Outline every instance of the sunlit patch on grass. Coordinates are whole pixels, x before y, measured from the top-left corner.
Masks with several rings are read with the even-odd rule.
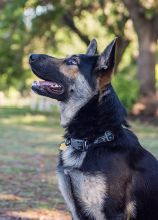
[[[56,128],[59,124],[59,120],[55,118],[52,116],[48,122],[48,117],[47,117],[44,115],[32,115],[28,114],[24,116],[16,116],[7,118],[3,118],[1,119],[1,123],[3,123],[9,125],[19,124],[20,123],[24,125],[43,126],[41,127],[45,126],[48,127],[48,126],[52,127],[56,126]]]
[[[12,123],[10,124],[14,123],[13,124],[18,122],[19,121],[20,121],[25,124],[27,124],[35,122],[40,122],[38,121],[42,122],[46,122],[47,121],[47,117],[43,115],[35,115],[33,116],[29,114],[27,115],[26,115],[23,117],[19,117],[19,116],[11,118],[6,118],[2,120],[4,123]]]
[[[31,219],[48,220],[71,220],[71,219],[67,212],[56,210],[40,209],[29,209],[25,211],[20,211],[16,212],[16,211],[11,212],[7,212],[6,214],[11,217],[16,217],[21,219],[26,218],[26,219],[30,219],[33,220]]]
[[[1,194],[0,192],[0,201],[5,201],[3,200],[8,201],[22,201],[27,199],[25,198],[24,198],[11,194]]]

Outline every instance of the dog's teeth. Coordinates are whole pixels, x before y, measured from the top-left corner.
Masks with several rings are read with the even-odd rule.
[[[54,88],[58,88],[60,86],[56,83],[52,83],[51,87]]]

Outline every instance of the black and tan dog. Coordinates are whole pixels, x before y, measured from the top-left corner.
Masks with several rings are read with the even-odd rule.
[[[88,48],[86,54],[73,55],[64,59],[58,59],[47,55],[37,54],[32,54],[29,61],[33,72],[44,81],[34,82],[32,88],[35,92],[41,95],[56,99],[60,102],[61,123],[65,130],[65,144],[61,145],[59,160],[57,171],[60,189],[74,220],[130,220],[134,219],[139,220],[158,220],[158,163],[156,159],[140,145],[136,136],[127,128],[126,117],[126,113],[115,92],[111,84],[111,77],[114,66],[116,39],[105,49],[101,55],[96,55],[97,43],[93,39]]]

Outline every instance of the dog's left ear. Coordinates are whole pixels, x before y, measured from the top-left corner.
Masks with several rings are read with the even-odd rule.
[[[86,55],[93,56],[94,56],[97,51],[97,42],[94,38],[90,43],[87,49],[86,54]]]
[[[96,72],[98,79],[99,77],[99,87],[101,88],[107,84],[111,81],[111,76],[114,68],[115,62],[115,53],[117,38],[116,38],[108,45],[98,58],[97,65],[96,64],[95,74]]]

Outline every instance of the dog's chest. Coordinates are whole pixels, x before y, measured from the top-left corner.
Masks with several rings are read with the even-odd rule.
[[[105,217],[102,211],[103,209],[103,204],[105,200],[107,191],[106,180],[104,176],[101,173],[97,172],[92,173],[86,172],[86,173],[79,170],[79,169],[83,162],[86,156],[86,152],[80,152],[78,155],[74,153],[73,149],[69,148],[69,149],[63,152],[62,155],[63,163],[65,168],[63,169],[63,173],[62,175],[66,177],[66,176],[69,178],[62,178],[68,183],[62,183],[62,185],[69,185],[69,190],[70,188],[73,192],[72,196],[70,198],[70,193],[71,192],[67,193],[67,189],[63,186],[61,190],[60,178],[59,177],[59,182],[60,188],[65,199],[67,202],[67,195],[69,198],[69,203],[70,201],[69,207],[75,206],[74,202],[72,201],[76,200],[79,202],[82,208],[82,212],[87,216],[88,216],[93,219],[101,220],[105,220]],[[68,169],[65,167],[69,167]]]
[[[102,211],[103,209],[103,205],[106,195],[107,190],[106,187],[106,182],[104,177],[99,173],[92,174],[86,173],[76,170],[73,171],[69,173],[75,193],[75,194],[82,207],[83,211],[86,215],[98,220],[101,220],[105,219],[104,215]]]

